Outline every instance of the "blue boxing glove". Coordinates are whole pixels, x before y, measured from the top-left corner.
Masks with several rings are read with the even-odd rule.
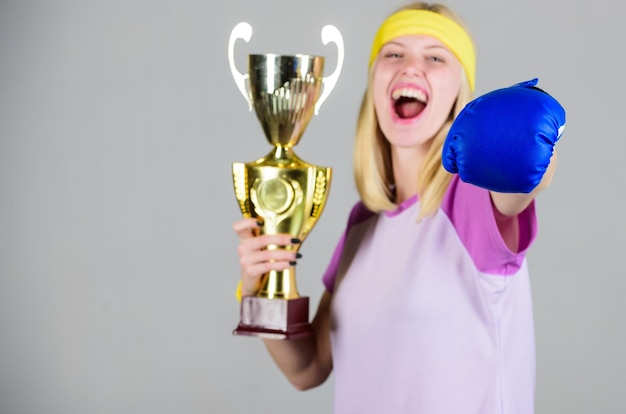
[[[550,162],[554,146],[560,137],[565,125],[565,110],[553,97],[536,87],[538,78],[509,87],[495,90],[479,97],[468,103],[455,119],[449,131],[443,146],[442,158],[443,168],[452,173],[458,173],[462,181],[497,192],[508,193],[530,193],[540,182]]]

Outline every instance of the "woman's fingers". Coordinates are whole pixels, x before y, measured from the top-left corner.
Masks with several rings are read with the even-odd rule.
[[[260,227],[256,219],[254,218],[247,218],[236,221],[233,225],[233,229],[240,239],[242,239],[254,237],[258,234]]]
[[[297,259],[295,249],[290,249],[284,248],[298,244],[288,235],[264,235],[240,241],[238,248],[238,252],[240,259],[240,264],[244,274],[250,276],[264,273],[270,270],[282,270],[290,266],[290,263]]]
[[[242,249],[240,245],[240,263],[243,271],[247,274],[265,273],[270,270],[282,270],[292,265],[297,257],[295,252],[285,249],[265,250],[251,250],[241,254]]]
[[[300,255],[296,253],[297,245],[301,242],[288,234],[267,234],[259,235],[260,226],[255,218],[246,218],[233,223],[233,230],[238,235],[240,242],[237,250],[239,257],[242,280],[242,292],[243,296],[255,294],[260,287],[260,280],[262,275],[272,270],[277,271],[284,270],[294,265],[296,260]]]
[[[271,235],[267,234],[254,237],[240,239],[240,243],[238,249],[239,255],[247,254],[247,252],[252,251],[264,250],[273,251],[272,249],[276,249],[276,246],[281,247],[288,247],[293,246],[300,241],[295,240],[288,234],[283,234]]]

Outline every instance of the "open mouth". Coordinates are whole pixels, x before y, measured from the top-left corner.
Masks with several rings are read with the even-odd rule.
[[[396,113],[399,119],[408,120],[415,118],[423,111],[427,103],[427,95],[422,91],[416,88],[402,87],[404,88],[399,88],[393,91],[392,95],[393,105]]]

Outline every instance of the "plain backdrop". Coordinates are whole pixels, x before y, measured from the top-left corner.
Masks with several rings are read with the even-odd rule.
[[[259,339],[232,336],[240,315],[234,292],[239,273],[232,223],[240,217],[232,186],[231,163],[257,159],[270,151],[257,120],[238,91],[228,66],[227,49],[231,29],[242,20],[250,23],[254,31],[250,43],[239,41],[234,48],[238,70],[245,73],[247,53],[305,53],[325,56],[327,75],[337,66],[337,47],[321,43],[321,27],[333,24],[343,33],[346,60],[334,91],[311,122],[295,152],[307,162],[334,168],[330,197],[320,220],[303,245],[297,273],[299,291],[310,298],[313,313],[323,289],[320,278],[357,194],[352,180],[351,151],[355,121],[365,84],[370,44],[379,23],[402,2],[365,0],[229,0],[1,0],[0,5],[0,414],[128,414],[331,413],[334,378],[306,393],[294,390],[274,365]],[[624,254],[626,226],[623,211],[625,136],[623,130],[626,62],[623,44],[626,31],[617,1],[571,2],[560,0],[446,0],[468,24],[478,44],[477,95],[538,76],[539,86],[556,96],[567,110],[567,128],[558,146],[559,166],[553,185],[537,199],[540,233],[529,255],[537,332],[537,414],[625,413],[624,387],[626,363]]]

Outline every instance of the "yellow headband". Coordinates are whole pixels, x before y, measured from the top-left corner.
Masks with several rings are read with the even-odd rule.
[[[464,68],[472,91],[474,90],[475,84],[476,56],[473,44],[467,32],[453,20],[438,13],[426,10],[403,10],[392,15],[384,21],[377,33],[373,43],[369,64],[371,66],[383,45],[393,39],[404,35],[419,34],[432,36],[438,39],[453,52]]]

